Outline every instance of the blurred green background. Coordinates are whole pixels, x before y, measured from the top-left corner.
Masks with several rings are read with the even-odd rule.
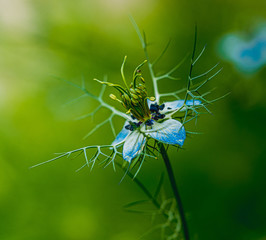
[[[192,1],[149,0],[145,1],[135,0],[62,1],[20,0],[0,0],[0,225],[0,240],[62,239],[67,240],[108,239],[112,240],[137,239],[152,226],[150,216],[129,213],[124,211],[122,206],[127,203],[145,198],[142,192],[127,178],[119,185],[123,172],[114,172],[111,166],[103,169],[96,166],[92,172],[87,169],[74,173],[83,164],[82,159],[64,159],[30,170],[30,166],[53,157],[52,153],[69,150],[92,144],[106,144],[112,141],[111,132],[108,125],[86,140],[81,139],[94,126],[96,121],[109,115],[104,111],[97,115],[93,123],[90,118],[75,122],[75,118],[94,109],[96,103],[88,99],[72,104],[64,104],[80,95],[80,91],[53,77],[57,76],[79,83],[84,75],[88,89],[96,95],[99,91],[99,84],[91,80],[95,77],[102,79],[106,73],[111,82],[121,81],[120,68],[124,55],[128,56],[126,75],[131,76],[134,67],[145,59],[137,36],[128,18],[130,13],[146,33],[151,44],[151,57],[156,56],[171,37],[171,48],[158,66],[158,70],[169,68],[182,59],[192,49],[195,21],[198,26],[198,46],[202,47],[207,42],[207,50],[197,67],[195,73],[201,73],[221,59],[217,53],[218,40],[226,33],[238,31],[248,32],[265,17],[266,2],[262,0],[250,1],[245,0],[225,1],[216,0]],[[252,75],[247,76],[239,72],[229,63],[222,61],[223,71],[208,86],[209,90],[217,86],[215,97],[231,92],[229,96],[212,106],[213,115],[200,117],[196,129],[205,134],[186,139],[184,151],[170,153],[184,205],[189,220],[188,225],[193,239],[228,240],[266,240],[265,143],[265,88],[265,68]],[[153,191],[164,166],[161,161],[149,160],[143,166],[139,176]],[[177,74],[185,79],[189,65],[187,61]],[[143,239],[159,239],[158,232],[144,237]],[[164,83],[163,89],[174,88],[175,82]],[[118,130],[122,123],[116,120]],[[144,68],[144,74],[148,76],[148,70]],[[178,87],[186,85],[184,80]]]

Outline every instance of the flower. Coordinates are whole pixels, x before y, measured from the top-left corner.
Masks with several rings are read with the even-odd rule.
[[[132,115],[132,121],[126,121],[123,128],[112,143],[114,145],[124,143],[123,148],[123,157],[125,161],[131,162],[131,160],[139,156],[143,150],[147,141],[147,139],[152,138],[158,141],[166,144],[177,145],[181,147],[183,146],[186,136],[185,128],[182,123],[172,118],[173,114],[178,111],[185,111],[181,108],[184,104],[184,100],[178,100],[169,102],[159,105],[153,101],[147,100],[147,104],[148,104],[151,115],[150,119],[146,120],[146,122],[142,122],[137,119]],[[201,104],[201,101],[197,100],[187,100],[186,103],[187,106],[193,106]]]
[[[123,107],[127,110],[126,114],[130,114],[122,129],[113,142],[112,146],[120,145],[124,143],[123,148],[123,159],[129,162],[140,155],[146,145],[148,139],[152,138],[158,141],[166,144],[177,145],[181,147],[183,146],[186,135],[184,127],[182,123],[172,118],[173,115],[177,112],[185,111],[186,110],[185,106],[192,106],[201,104],[201,100],[185,100],[178,100],[164,103],[160,105],[156,102],[154,97],[148,97],[144,79],[142,76],[140,68],[147,62],[146,60],[136,68],[133,74],[133,82],[128,87],[124,74],[123,69],[126,60],[125,56],[121,69],[121,73],[123,81],[126,87],[125,88],[120,85],[107,82],[97,81],[103,84],[114,87],[120,94],[120,100],[114,94],[110,94],[110,98],[121,103]]]
[[[255,73],[261,68],[266,65],[266,53],[265,55],[266,47],[266,21],[265,23],[260,24],[257,28],[253,30],[253,33],[244,33],[238,32],[227,34],[220,40],[219,51],[223,58],[227,60],[232,62],[239,70],[245,73]]]

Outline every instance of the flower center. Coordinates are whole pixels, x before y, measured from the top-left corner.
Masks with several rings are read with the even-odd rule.
[[[148,99],[145,85],[140,83],[136,86],[131,85],[129,89],[129,94],[126,92],[121,95],[122,105],[126,108],[128,113],[130,112],[133,116],[133,117],[142,122],[144,122],[149,119],[150,119],[151,115],[150,110],[148,106],[147,99]]]
[[[138,66],[133,73],[133,79],[132,83],[128,86],[127,82],[124,75],[124,65],[126,60],[126,56],[121,67],[121,73],[122,79],[125,85],[125,88],[120,85],[107,82],[103,82],[96,79],[99,82],[106,85],[111,86],[118,90],[120,94],[121,100],[117,98],[114,94],[111,94],[110,97],[115,100],[120,102],[127,110],[127,114],[131,113],[139,122],[143,123],[152,118],[152,113],[148,105],[147,99],[154,101],[154,97],[148,98],[144,79],[142,76],[140,68],[147,62],[146,60]],[[162,116],[157,112],[154,116],[154,120],[162,118]],[[135,124],[130,124],[129,129],[135,128]],[[147,124],[151,124],[149,121]]]
[[[165,104],[159,105],[156,103],[152,104],[151,104],[149,109],[150,113],[149,117],[147,120],[143,121],[133,122],[134,120],[138,120],[132,113],[131,117],[133,121],[130,121],[128,125],[125,126],[125,129],[132,131],[133,131],[140,127],[143,122],[146,126],[147,127],[151,127],[154,123],[154,121],[160,120],[165,118],[165,114],[162,114],[159,112],[165,108]]]

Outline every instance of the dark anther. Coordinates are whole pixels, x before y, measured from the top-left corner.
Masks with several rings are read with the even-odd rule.
[[[130,125],[126,125],[125,128],[128,130],[133,131],[134,129],[134,125],[128,124]]]
[[[131,116],[131,117],[134,121],[136,118],[132,115]]]
[[[125,126],[125,129],[132,131],[136,130],[139,126],[140,128],[140,125],[143,123],[140,121],[136,123],[137,122],[132,122],[130,121],[128,125]]]
[[[158,104],[151,104],[150,107],[150,111],[152,112],[156,112],[157,113],[159,109],[159,108]]]
[[[165,114],[159,114],[156,116],[160,119],[163,119],[165,116]]]
[[[162,110],[164,109],[165,105],[166,104],[163,104],[159,106],[159,109]]]
[[[125,129],[130,130],[132,126],[131,125],[127,125],[126,124]]]
[[[136,122],[136,126],[139,127],[142,123],[140,120],[137,124]]]
[[[137,73],[140,73],[142,71],[139,69],[138,68]]]
[[[173,108],[169,107],[166,109],[170,109],[169,110]]]
[[[153,124],[153,120],[149,119],[144,123],[148,126],[154,125]]]

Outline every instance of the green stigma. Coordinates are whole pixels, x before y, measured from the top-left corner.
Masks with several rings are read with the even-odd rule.
[[[96,79],[95,80],[103,84],[114,87],[115,89],[119,91],[121,100],[117,98],[113,93],[109,96],[114,100],[118,101],[126,108],[127,112],[132,114],[135,118],[142,122],[144,122],[152,117],[151,116],[147,101],[148,98],[153,101],[154,99],[153,97],[149,98],[147,92],[144,79],[142,76],[140,68],[148,61],[146,60],[137,66],[133,73],[133,78],[132,82],[128,87],[124,74],[124,67],[127,57],[125,56],[124,60],[121,67],[121,73],[122,79],[125,85],[125,88],[120,85],[107,82],[103,82]]]

